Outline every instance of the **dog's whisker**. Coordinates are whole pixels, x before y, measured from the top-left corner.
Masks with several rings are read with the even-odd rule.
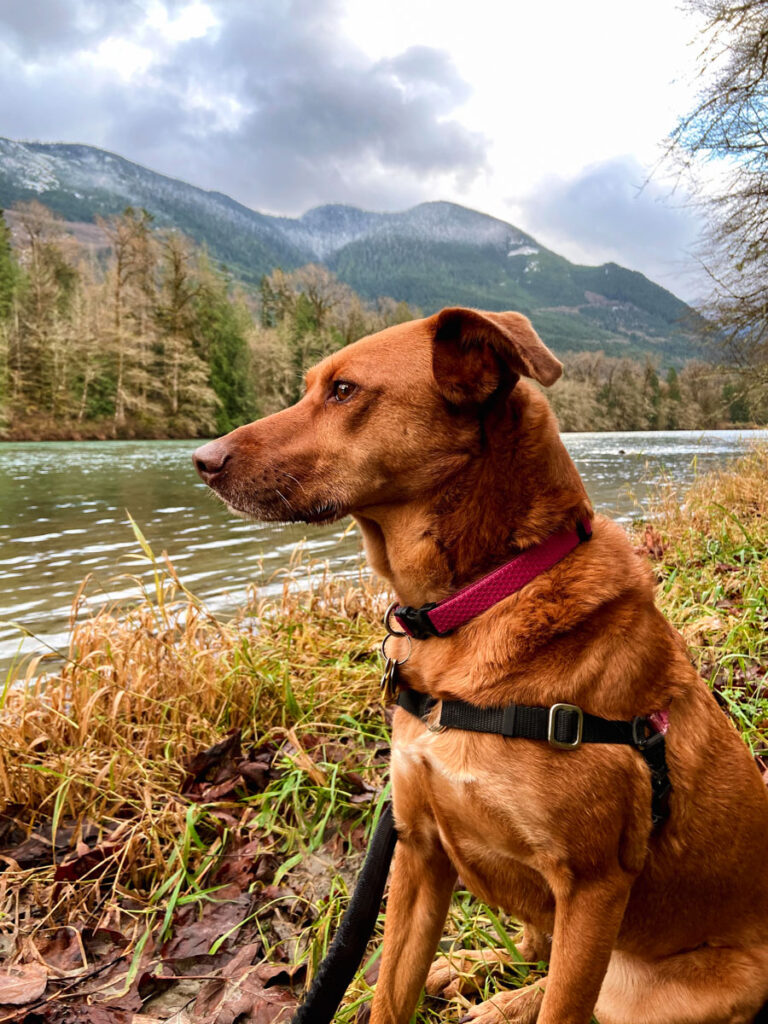
[[[289,511],[294,512],[295,510],[291,503],[279,489],[275,488],[276,493],[282,500],[285,504]]]
[[[305,494],[307,493],[305,488],[297,478],[291,474],[287,472],[283,471],[285,476],[294,481],[301,489]]]

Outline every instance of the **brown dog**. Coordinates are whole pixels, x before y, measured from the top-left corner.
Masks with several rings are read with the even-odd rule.
[[[372,1024],[406,1024],[411,1018],[441,934],[457,872],[478,897],[526,922],[521,951],[527,960],[549,959],[546,982],[477,1005],[466,1019],[487,1024],[503,1021],[588,1024],[594,1011],[601,1024],[737,1024],[752,1021],[768,997],[768,796],[748,752],[688,660],[683,642],[655,608],[651,575],[619,526],[597,516],[592,539],[520,590],[447,636],[416,641],[402,676],[408,686],[441,699],[460,699],[480,706],[573,704],[606,719],[625,719],[669,708],[667,751],[673,789],[669,821],[651,831],[649,770],[635,749],[595,744],[564,752],[541,742],[453,730],[434,732],[399,708],[394,721],[392,768],[393,802],[399,836],[388,903],[383,960],[372,1011]],[[437,601],[591,513],[587,496],[543,395],[521,377],[552,384],[562,367],[520,314],[450,309],[364,339],[330,356],[308,373],[306,395],[297,405],[204,446],[194,456],[200,474],[232,509],[258,519],[327,522],[351,513],[360,524],[370,564],[391,583],[403,605]],[[440,987],[448,973],[439,961],[429,986]]]

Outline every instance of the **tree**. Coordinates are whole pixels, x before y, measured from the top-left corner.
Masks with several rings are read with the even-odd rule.
[[[9,355],[10,323],[13,313],[19,278],[19,269],[12,250],[10,232],[6,224],[2,211],[0,211],[0,422],[7,418],[9,395]]]
[[[113,421],[115,434],[124,427],[129,409],[139,409],[146,414],[148,381],[147,370],[148,336],[150,323],[150,307],[154,298],[153,274],[155,255],[155,244],[151,231],[152,216],[144,210],[137,211],[128,206],[122,215],[96,220],[109,242],[112,256],[107,276],[112,325],[111,348],[114,360],[114,404]]]
[[[26,414],[44,414],[55,418],[68,412],[71,365],[68,358],[71,304],[80,282],[75,262],[75,247],[63,234],[61,220],[39,202],[16,204],[19,228],[19,257],[24,277],[24,286],[19,295],[15,329],[9,338],[8,353],[11,404]]]
[[[12,249],[10,231],[5,221],[2,210],[0,210],[0,324],[10,318],[19,278],[19,268]]]
[[[162,233],[160,245],[160,272],[161,282],[155,313],[161,343],[161,376],[167,415],[171,432],[179,436],[213,431],[218,400],[209,383],[209,371],[204,359],[196,321],[196,300],[200,291],[194,265],[195,253],[190,242],[176,230]]]
[[[201,340],[202,355],[209,367],[209,382],[219,401],[216,411],[215,433],[224,433],[258,416],[248,339],[251,326],[250,314],[242,301],[234,302],[230,296],[228,283],[222,274],[212,269],[206,256],[200,259],[200,285],[195,300],[195,312],[196,328]]]
[[[713,163],[719,174],[713,193],[711,179],[703,200],[711,227],[706,235],[704,263],[714,285],[711,296],[704,309],[733,363],[752,370],[753,381],[764,390],[768,385],[768,0],[748,0],[739,4],[725,0],[688,0],[688,8],[706,19],[698,68],[703,86],[694,109],[681,120],[672,136],[672,149],[688,171],[695,172],[699,160]]]

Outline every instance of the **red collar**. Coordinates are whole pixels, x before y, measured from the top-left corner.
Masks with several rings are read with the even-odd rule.
[[[442,602],[423,605],[419,608],[396,605],[390,611],[407,635],[417,639],[445,635],[517,591],[561,560],[581,543],[589,540],[592,534],[591,521],[585,517],[574,530],[553,534],[538,546],[527,550],[486,576],[462,589]],[[385,625],[389,628],[389,613]]]

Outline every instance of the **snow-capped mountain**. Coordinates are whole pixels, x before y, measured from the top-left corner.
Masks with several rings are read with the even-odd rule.
[[[38,199],[69,221],[80,222],[119,212],[129,205],[148,209],[159,226],[174,226],[208,247],[214,257],[229,265],[244,281],[254,283],[277,266],[287,270],[311,262],[325,263],[367,299],[387,295],[410,302],[427,313],[446,305],[462,304],[491,309],[517,309],[530,315],[544,338],[559,351],[601,348],[614,354],[652,352],[677,361],[692,354],[690,328],[680,322],[690,312],[683,302],[642,275],[611,263],[597,268],[574,265],[504,221],[450,202],[428,202],[399,213],[376,213],[341,204],[323,205],[295,218],[271,216],[255,211],[220,193],[207,191],[152,171],[112,153],[84,145],[19,142],[0,138],[0,209],[20,200]]]

